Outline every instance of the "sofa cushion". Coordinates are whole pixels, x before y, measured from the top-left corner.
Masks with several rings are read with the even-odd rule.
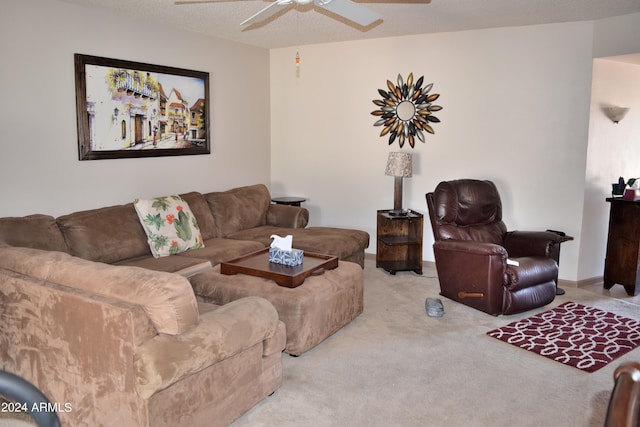
[[[236,188],[225,192],[213,192],[205,194],[204,196],[208,203],[215,219],[217,233],[217,237],[225,237],[237,231],[264,225],[266,224],[268,208],[271,202],[270,194],[266,186],[261,184]]]
[[[205,241],[206,247],[181,253],[175,258],[188,258],[205,259],[211,262],[212,265],[216,265],[222,262],[227,261],[257,250],[264,249],[264,245],[259,242],[248,240],[241,240],[220,238],[216,238]]]
[[[136,304],[142,307],[158,332],[171,335],[180,334],[197,324],[199,320],[197,304],[193,291],[188,280],[180,275],[154,271],[133,267],[119,267],[88,261],[59,252],[44,251],[28,248],[0,248],[0,267],[24,275]]]
[[[126,266],[131,266],[143,268],[151,270],[179,274],[189,278],[191,271],[211,268],[211,262],[205,259],[181,257],[179,256],[156,258],[151,255],[139,257],[120,261],[111,265]]]
[[[0,218],[0,241],[12,246],[27,247],[38,249],[67,252],[67,247],[63,235],[58,226],[54,217],[47,215],[35,214],[23,217],[10,217]]]
[[[208,204],[206,200],[202,194],[198,192],[181,193],[180,196],[188,205],[196,218],[202,237],[204,241],[216,237],[216,233],[215,220]]]
[[[196,218],[187,203],[177,195],[147,199],[135,199],[134,204],[138,216],[148,238],[149,247],[154,257],[158,258],[183,252],[192,249],[196,249],[204,247],[201,233]]]
[[[59,217],[56,220],[65,238],[71,254],[88,260],[111,264],[118,261],[150,254],[147,238],[132,204],[127,204],[77,212]]]

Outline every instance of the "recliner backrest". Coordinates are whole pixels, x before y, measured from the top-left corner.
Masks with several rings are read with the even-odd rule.
[[[439,183],[433,193],[426,194],[435,240],[469,240],[502,245],[504,236],[507,229],[502,220],[502,208],[500,196],[494,183],[487,180],[461,179],[460,180],[446,181]]]

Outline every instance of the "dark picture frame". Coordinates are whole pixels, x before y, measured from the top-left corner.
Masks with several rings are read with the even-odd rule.
[[[75,68],[76,104],[79,160],[89,160],[210,154],[209,85],[209,73],[172,67],[79,54],[74,54]]]

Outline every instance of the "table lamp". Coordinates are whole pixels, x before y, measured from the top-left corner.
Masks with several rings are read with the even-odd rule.
[[[394,176],[395,180],[394,185],[394,209],[388,214],[398,216],[407,214],[402,208],[403,186],[403,177],[412,177],[412,154],[404,152],[390,152],[389,155],[386,167],[385,174],[389,176]]]

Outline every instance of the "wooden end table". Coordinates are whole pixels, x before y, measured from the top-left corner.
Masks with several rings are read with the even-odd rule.
[[[300,197],[276,197],[271,199],[272,202],[276,204],[280,204],[300,207],[302,202],[306,202],[306,198]]]
[[[423,215],[413,210],[406,211],[406,215],[394,215],[392,210],[377,210],[377,238],[376,267],[380,267],[394,275],[399,271],[413,271],[418,274],[422,274],[422,253],[423,231]]]

